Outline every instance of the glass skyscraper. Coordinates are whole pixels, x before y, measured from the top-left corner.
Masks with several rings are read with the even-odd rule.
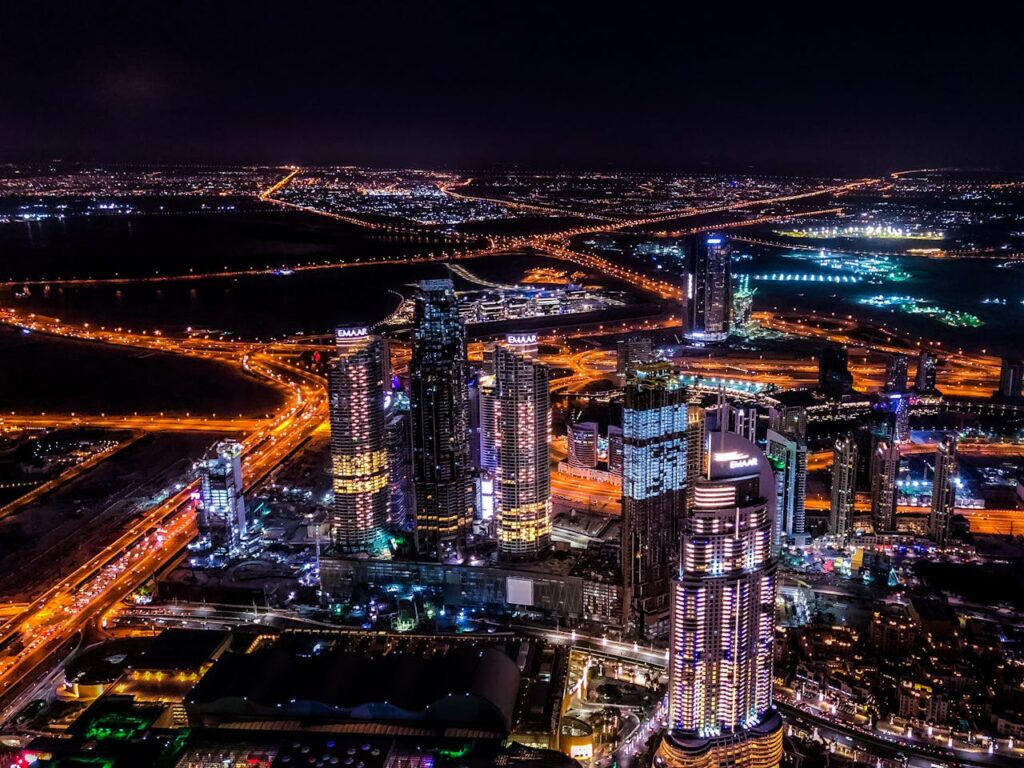
[[[623,418],[623,487],[622,564],[627,623],[631,623],[642,637],[662,636],[667,631],[669,604],[669,584],[678,558],[677,533],[686,505],[686,482],[688,467],[688,392],[678,374],[668,362],[639,365],[630,371],[626,382]]]
[[[730,248],[724,237],[716,234],[694,236],[687,245],[686,270],[684,277],[684,335],[694,342],[714,342],[726,339],[731,328],[732,285]]]
[[[415,302],[412,353],[410,364],[410,394],[413,437],[413,471],[415,490],[415,536],[419,551],[438,558],[461,549],[472,527],[475,495],[471,475],[469,399],[464,327],[459,315],[457,299],[451,280],[427,280],[420,283]]]

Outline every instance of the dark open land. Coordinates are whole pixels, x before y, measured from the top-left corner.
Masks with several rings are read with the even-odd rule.
[[[283,402],[278,391],[226,364],[210,360],[21,332],[0,326],[0,411],[24,413],[61,412],[121,414],[164,412],[169,415],[186,413],[261,416],[276,409]]]

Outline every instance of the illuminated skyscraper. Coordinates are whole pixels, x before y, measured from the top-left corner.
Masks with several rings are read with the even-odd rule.
[[[671,587],[671,619],[668,696],[668,731],[658,750],[655,764],[675,768],[776,768],[782,757],[782,721],[773,706],[773,648],[777,583],[776,566],[771,540],[774,526],[774,478],[767,459],[756,445],[734,432],[711,433],[708,476],[697,481],[693,504],[681,526],[681,561]]]
[[[749,275],[742,275],[737,280],[733,290],[732,299],[732,314],[731,321],[733,330],[740,331],[746,331],[751,327],[753,322],[752,318],[753,300],[756,290],[751,288]]]
[[[621,427],[611,424],[608,428],[607,438],[608,444],[608,454],[607,463],[609,472],[621,478],[623,472],[624,454],[624,444],[623,431]]]
[[[622,552],[627,621],[633,623],[642,638],[663,635],[667,629],[669,602],[669,585],[677,559],[677,535],[686,504],[688,420],[687,411],[687,390],[669,362],[638,365],[627,378],[623,417],[623,438],[624,442]]]
[[[848,350],[844,347],[832,345],[824,348],[819,359],[819,389],[827,397],[834,399],[839,399],[853,392],[853,378],[848,366]]]
[[[908,371],[908,358],[904,355],[898,354],[894,354],[889,356],[886,367],[886,372],[885,391],[893,393],[902,393],[907,391]]]
[[[215,445],[209,456],[197,462],[196,468],[200,481],[200,504],[198,512],[198,522],[200,531],[209,536],[214,544],[233,550],[237,549],[246,530],[246,510],[244,501],[241,460],[242,445],[233,440],[224,440]]]
[[[852,434],[847,434],[836,441],[833,452],[831,500],[829,530],[835,536],[846,537],[852,528],[855,506],[858,448]]]
[[[328,366],[328,389],[330,401],[331,455],[334,498],[331,526],[333,545],[344,551],[370,551],[381,545],[388,516],[390,492],[385,406],[385,394],[389,375],[386,343],[380,337],[370,335],[366,326],[347,326],[336,329],[335,340],[337,355]]]
[[[707,410],[700,405],[701,399],[695,389],[688,398],[687,409],[687,418],[686,441],[687,446],[686,499],[688,505],[692,505],[695,486],[696,481],[706,473],[707,448]]]
[[[1003,358],[1001,362],[999,390],[996,394],[1000,399],[1010,401],[1017,401],[1021,399],[1024,382],[1024,362],[1015,359]]]
[[[936,390],[936,370],[937,362],[936,358],[926,351],[922,351],[918,358],[917,368],[915,380],[915,388],[918,393],[934,393]]]
[[[468,382],[464,328],[459,316],[457,299],[451,280],[427,280],[420,283],[415,302],[412,353],[410,364],[410,393],[413,436],[413,472],[415,488],[415,531],[418,550],[439,558],[461,548],[472,527],[475,496],[471,475]]]
[[[497,475],[498,544],[500,556],[512,559],[532,559],[549,547],[551,533],[550,468],[549,448],[550,438],[550,397],[548,368],[536,360],[536,334],[509,334],[505,343],[495,346],[493,353],[496,387],[496,409],[498,461]]]
[[[730,331],[732,298],[731,251],[724,237],[714,234],[694,236],[687,244],[686,269],[684,276],[684,334],[686,338],[696,342],[714,342],[726,339]]]
[[[774,462],[776,478],[776,506],[774,543],[778,548],[785,539],[805,532],[805,512],[807,469],[807,444],[800,436],[768,428],[766,453]]]
[[[412,481],[410,408],[408,398],[402,391],[395,391],[386,398],[386,439],[388,451],[389,503],[389,526],[399,529],[407,529],[411,525],[415,492]]]
[[[955,437],[949,436],[939,442],[936,449],[929,526],[930,535],[940,549],[944,549],[947,544],[950,522],[955,511],[957,486],[957,450]]]
[[[876,532],[892,532],[896,530],[897,482],[900,465],[900,451],[898,443],[889,438],[875,438],[870,467],[871,485],[871,516]]]
[[[599,431],[597,422],[577,422],[569,425],[567,433],[568,463],[571,467],[592,468],[597,467],[598,459],[598,445]]]
[[[649,337],[633,336],[616,341],[616,373],[620,382],[624,382],[628,370],[632,366],[653,361],[654,357],[652,342]]]

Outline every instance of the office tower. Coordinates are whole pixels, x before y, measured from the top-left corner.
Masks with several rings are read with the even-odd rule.
[[[893,354],[888,357],[886,365],[886,375],[884,388],[886,392],[895,393],[903,393],[907,391],[908,371],[908,360],[905,355],[897,354]]]
[[[366,326],[346,326],[337,328],[335,336],[336,356],[328,365],[328,390],[330,402],[331,457],[334,498],[331,522],[333,544],[341,550],[351,552],[371,551],[381,544],[388,515],[390,493],[385,408],[386,383],[389,377],[386,345],[383,339],[369,334]]]
[[[685,490],[685,496],[687,508],[692,507],[694,490],[696,481],[706,473],[707,465],[707,426],[708,414],[706,409],[702,406],[703,398],[698,390],[692,388],[687,397],[687,418],[686,441],[687,448]]]
[[[489,351],[484,355],[486,363],[485,370],[479,377],[477,387],[477,397],[480,447],[479,452],[480,457],[479,462],[480,469],[493,474],[497,469],[498,460],[497,439],[496,404],[495,398],[496,392],[496,380],[492,370],[487,372],[493,365],[493,353]]]
[[[1001,362],[999,390],[996,394],[1003,400],[1019,400],[1022,395],[1022,386],[1024,386],[1024,362],[1015,359],[1003,358]]]
[[[774,545],[779,548],[784,540],[805,532],[805,515],[807,460],[807,443],[800,437],[768,428],[766,451],[768,458],[773,459],[776,489],[776,505]]]
[[[732,297],[732,329],[736,331],[743,331],[750,328],[752,324],[752,312],[753,298],[757,290],[751,288],[749,275],[741,275],[736,279]]]
[[[612,424],[608,429],[607,437],[608,445],[608,456],[607,461],[608,467],[608,471],[613,474],[617,475],[621,478],[623,472],[624,448],[623,429]]]
[[[620,383],[624,382],[628,369],[634,365],[653,361],[654,357],[652,342],[649,337],[632,336],[616,342],[616,373]]]
[[[876,532],[894,532],[896,528],[897,491],[896,482],[898,477],[900,464],[900,454],[899,445],[891,439],[875,437],[870,466],[871,486],[871,517]]]
[[[669,584],[677,558],[678,526],[685,510],[687,465],[687,390],[669,362],[640,365],[627,377],[623,416],[623,440],[624,444],[622,550],[626,620],[633,623],[642,638],[663,635],[667,629],[669,601]]]
[[[936,451],[929,523],[930,535],[939,549],[946,549],[950,523],[954,513],[956,502],[957,450],[955,437],[949,436],[938,443]]]
[[[589,468],[596,468],[598,460],[598,444],[599,430],[596,422],[580,422],[569,425],[567,434],[568,450],[568,463],[570,467]]]
[[[237,550],[246,531],[246,512],[243,494],[242,468],[241,463],[242,445],[234,440],[224,440],[216,444],[208,456],[197,462],[196,467],[200,482],[200,500],[198,523],[200,531],[209,536],[214,546],[223,546],[231,550]]]
[[[415,300],[410,375],[410,393],[413,436],[413,472],[415,488],[415,533],[418,550],[422,553],[441,558],[461,548],[471,530],[475,495],[471,474],[468,381],[464,328],[458,312],[457,298],[451,280],[428,280],[420,282]]]
[[[845,347],[835,346],[828,346],[823,349],[819,361],[819,389],[827,397],[834,399],[839,399],[853,392],[853,378],[848,368],[848,352]]]
[[[386,440],[388,456],[389,512],[388,520],[390,527],[403,530],[410,529],[413,521],[415,492],[412,477],[412,438],[409,400],[403,391],[394,391],[386,399],[385,415],[386,423]]]
[[[773,648],[777,584],[776,565],[771,543],[774,520],[774,496],[772,471],[764,454],[751,442],[732,432],[712,432],[708,476],[697,481],[693,506],[688,512],[681,529],[681,559],[671,587],[671,617],[668,696],[668,730],[658,750],[656,764],[673,768],[776,768],[782,757],[782,721],[773,707]]]
[[[831,502],[829,525],[829,533],[844,539],[852,528],[855,508],[858,449],[853,435],[848,433],[836,441],[833,451]]]
[[[684,277],[684,321],[683,330],[686,338],[695,342],[713,342],[725,340],[730,332],[732,292],[730,247],[722,236],[714,234],[693,236],[687,243],[686,270]]]
[[[917,368],[915,380],[915,388],[918,393],[932,393],[936,391],[936,370],[937,362],[936,358],[926,351],[922,351],[918,358]]]
[[[536,360],[536,334],[509,334],[504,343],[496,346],[493,351],[496,386],[496,406],[498,442],[497,495],[498,525],[498,547],[500,556],[511,559],[531,559],[543,552],[550,544],[551,520],[549,443],[550,439],[550,397],[548,368]]]

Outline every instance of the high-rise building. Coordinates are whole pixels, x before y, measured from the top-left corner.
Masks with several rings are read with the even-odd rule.
[[[642,638],[663,635],[667,630],[669,602],[669,585],[677,558],[677,536],[686,501],[687,453],[687,390],[678,374],[668,361],[639,366],[630,373],[626,383],[623,416],[623,493],[622,554],[627,622],[633,623]]]
[[[894,354],[889,356],[886,366],[886,376],[884,388],[886,392],[897,393],[903,393],[907,391],[908,371],[908,360],[906,356],[901,354]]]
[[[777,584],[776,563],[771,542],[774,525],[774,479],[767,459],[757,446],[738,434],[727,432],[711,433],[708,476],[697,481],[693,505],[682,524],[679,572],[672,582],[668,698],[668,730],[658,750],[655,764],[672,768],[776,768],[782,757],[782,721],[773,706],[773,649]]]
[[[848,366],[848,352],[845,347],[837,346],[828,346],[823,349],[819,361],[819,389],[827,397],[834,399],[839,399],[853,392],[853,378]]]
[[[509,334],[504,343],[494,346],[493,355],[496,384],[496,415],[498,435],[497,501],[498,521],[498,547],[500,556],[511,559],[532,559],[548,548],[551,534],[550,467],[549,449],[551,418],[548,368],[536,360],[536,334]]]
[[[623,472],[624,450],[624,444],[623,431],[621,427],[614,425],[610,425],[608,429],[607,438],[607,459],[608,471],[613,474],[617,475],[621,478]]]
[[[331,458],[334,498],[331,522],[332,540],[335,546],[344,551],[371,551],[381,544],[388,516],[390,494],[385,406],[386,384],[389,380],[387,349],[384,339],[370,334],[365,326],[345,326],[337,328],[335,336],[336,356],[328,366],[328,389],[330,402]]]
[[[749,329],[752,324],[753,299],[757,290],[750,287],[750,275],[741,275],[735,282],[732,297],[732,330],[743,331]]]
[[[415,492],[412,479],[412,460],[410,407],[407,395],[400,391],[394,391],[386,399],[386,439],[388,455],[389,511],[389,525],[393,528],[405,530],[410,528],[413,521]]]
[[[616,373],[620,382],[624,382],[628,370],[632,366],[653,361],[654,357],[651,337],[631,336],[616,342]]]
[[[476,400],[478,408],[479,438],[480,469],[492,473],[496,472],[498,460],[496,408],[496,382],[493,370],[489,371],[493,363],[493,354],[489,353],[485,355],[485,369],[478,379]]]
[[[475,496],[471,472],[468,379],[464,327],[458,311],[458,302],[451,280],[427,280],[420,282],[415,300],[410,379],[411,414],[413,433],[413,472],[415,488],[415,536],[419,552],[440,558],[461,549],[472,528]]]
[[[848,433],[836,441],[833,451],[831,500],[829,524],[829,532],[838,537],[845,538],[852,528],[855,508],[858,449],[854,436]]]
[[[915,380],[915,388],[918,393],[934,393],[936,390],[936,373],[937,361],[935,357],[926,351],[922,351],[918,358]]]
[[[701,405],[702,399],[698,391],[694,389],[690,393],[687,399],[687,428],[686,433],[687,455],[687,467],[685,483],[685,494],[687,507],[692,506],[694,489],[696,481],[706,473],[707,453],[707,410]]]
[[[900,445],[890,438],[875,437],[870,466],[871,488],[871,516],[876,532],[892,532],[896,530],[897,482],[900,465]]]
[[[598,460],[598,450],[599,430],[597,422],[577,422],[569,425],[567,433],[568,453],[568,466],[583,468],[593,468],[597,466]]]
[[[955,436],[949,436],[938,443],[934,459],[934,469],[929,526],[930,535],[940,549],[944,549],[947,544],[950,523],[955,510],[957,486],[957,449]]]
[[[197,462],[196,467],[200,482],[200,504],[198,512],[198,523],[200,531],[209,536],[214,546],[223,546],[231,550],[237,549],[246,531],[246,511],[243,493],[242,468],[241,463],[242,445],[234,440],[224,440],[215,445],[208,456]]]
[[[693,236],[687,243],[686,270],[684,277],[684,334],[687,339],[696,342],[717,342],[727,338],[731,328],[732,283],[731,272],[731,249],[723,236],[715,234]]]
[[[807,445],[804,439],[793,434],[780,432],[772,428],[768,428],[766,451],[768,457],[773,460],[776,488],[776,506],[774,545],[779,548],[784,540],[805,532],[805,512],[807,469]]]
[[[1022,396],[1022,387],[1024,387],[1024,361],[1004,357],[1001,362],[999,390],[996,394],[1003,400],[1020,400]]]

